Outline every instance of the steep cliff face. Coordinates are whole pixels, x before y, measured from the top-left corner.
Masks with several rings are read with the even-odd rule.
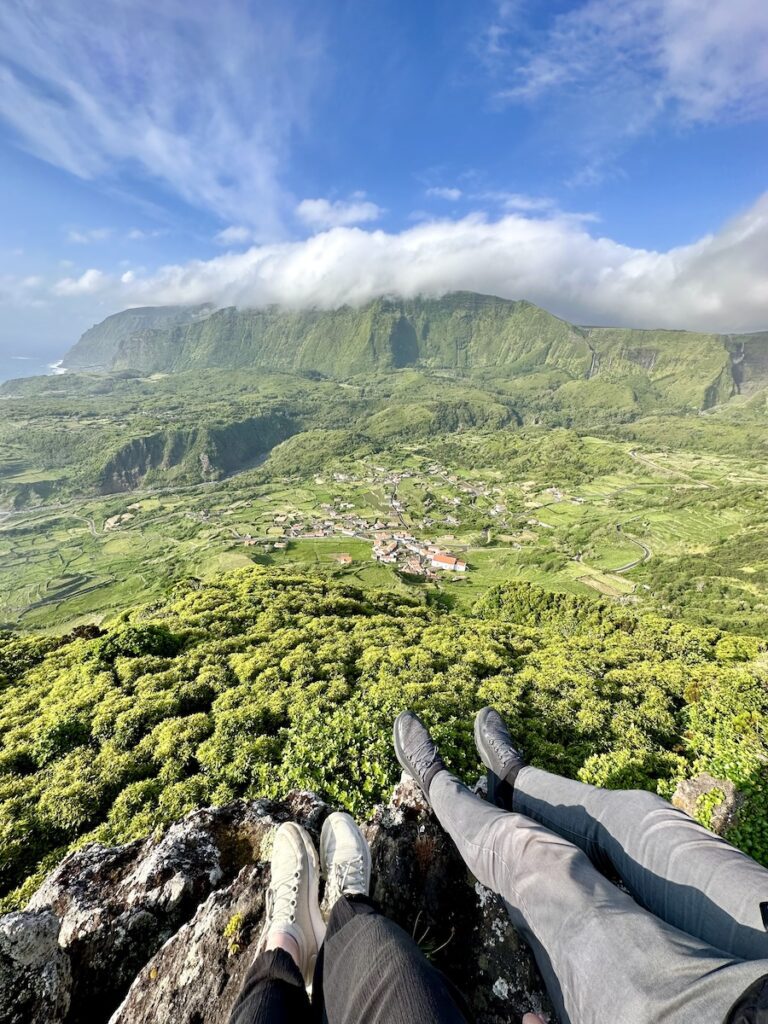
[[[162,332],[181,324],[187,324],[204,317],[212,310],[206,306],[168,306],[129,309],[113,315],[86,331],[75,346],[67,354],[67,367],[73,370],[103,369],[112,366],[118,360],[120,347],[127,339],[144,335],[154,330]]]
[[[289,415],[275,413],[226,424],[181,430],[171,429],[129,440],[107,457],[99,476],[98,489],[104,494],[128,491],[161,477],[165,481],[211,481],[254,464],[275,446],[295,433],[299,428]]]
[[[311,794],[294,792],[282,803],[260,800],[193,812],[161,837],[109,849],[94,843],[68,856],[46,880],[24,911],[0,917],[0,1021],[4,1024],[196,1024],[224,1024],[254,955],[263,920],[272,832],[281,821],[296,820],[310,830],[316,842],[328,807]],[[425,952],[466,993],[480,1024],[505,1024],[527,1010],[549,1007],[531,954],[512,928],[499,898],[470,879],[451,842],[430,815],[412,783],[401,783],[388,806],[379,807],[364,828],[373,854],[373,895],[386,913],[419,939]]]
[[[502,365],[518,372],[541,366],[559,366],[577,374],[585,373],[592,357],[581,330],[530,304],[468,293],[456,293],[437,300],[378,300],[358,309],[348,307],[327,311],[291,311],[278,309],[197,311],[184,318],[175,306],[163,321],[158,310],[155,321],[134,309],[110,318],[88,331],[65,358],[65,366],[74,369],[97,366],[106,370],[172,371],[215,366],[256,366],[284,370],[314,370],[334,377],[412,365],[465,368]]]
[[[220,366],[234,367],[257,366],[275,370],[311,370],[337,377],[420,364],[431,367],[467,368],[502,365],[516,371],[551,365],[582,373],[590,362],[590,352],[579,329],[526,302],[515,302],[469,293],[457,293],[438,300],[378,300],[359,309],[348,307],[327,311],[289,311],[272,308],[257,310],[222,309],[196,319],[135,328],[131,322],[118,344],[112,344],[116,324],[105,321],[109,329],[104,348],[103,368],[112,370],[171,371]],[[96,327],[65,358],[66,366],[82,366],[82,344],[87,340],[88,359],[92,359]]]
[[[154,310],[127,310],[90,329],[63,360],[70,369],[97,369],[105,371],[170,372],[217,367],[232,368],[251,367],[292,372],[311,371],[338,378],[410,366],[481,371],[495,368],[507,378],[540,370],[556,370],[577,381],[593,379],[624,383],[652,396],[653,404],[700,409],[725,401],[744,387],[753,390],[768,384],[768,334],[733,336],[677,331],[576,327],[529,303],[458,291],[438,299],[379,299],[359,308],[343,307],[335,310],[225,309],[170,307]]]
[[[729,336],[725,342],[730,356],[733,379],[737,393],[749,395],[768,385],[768,331],[744,336]]]

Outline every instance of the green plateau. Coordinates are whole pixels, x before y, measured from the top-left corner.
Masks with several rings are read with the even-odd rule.
[[[768,334],[726,336],[678,331],[645,331],[572,325],[525,301],[512,301],[460,291],[438,299],[378,299],[361,308],[344,307],[335,310],[287,311],[275,307],[257,310],[170,307],[126,310],[89,329],[65,357],[63,365],[72,370],[172,372],[205,368],[257,368],[286,371],[309,371],[336,378],[412,366],[458,370],[502,369],[512,378],[539,370],[563,373],[564,381],[597,381],[584,395],[596,406],[605,403],[704,409],[729,397],[743,387],[768,385]]]

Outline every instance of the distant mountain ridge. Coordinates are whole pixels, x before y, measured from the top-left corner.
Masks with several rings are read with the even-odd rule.
[[[357,309],[347,306],[334,310],[249,309],[176,306],[125,310],[89,329],[63,359],[67,369],[103,372],[133,371],[145,374],[211,368],[246,368],[315,373],[338,378],[410,367],[481,372],[495,370],[510,378],[542,371],[559,371],[574,381],[594,380],[652,389],[677,407],[708,408],[742,392],[768,386],[768,332],[737,336],[681,331],[575,326],[530,303],[459,291],[437,299],[377,299]]]

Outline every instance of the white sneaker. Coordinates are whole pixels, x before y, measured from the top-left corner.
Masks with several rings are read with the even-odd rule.
[[[307,986],[311,985],[316,959],[325,934],[325,925],[319,908],[318,895],[319,876],[317,855],[310,836],[302,827],[292,821],[279,826],[274,837],[271,861],[271,881],[267,893],[266,919],[256,954],[263,952],[272,931],[278,930],[292,937],[298,946],[300,957],[299,966]]]
[[[324,904],[329,911],[341,896],[354,894],[369,895],[371,868],[371,856],[367,841],[350,815],[342,812],[334,812],[325,820],[321,834],[320,851],[321,866],[326,879]]]

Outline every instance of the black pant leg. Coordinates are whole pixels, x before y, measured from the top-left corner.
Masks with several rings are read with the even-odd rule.
[[[322,1019],[330,1024],[466,1024],[471,1018],[462,996],[439,971],[431,965],[412,938],[396,924],[382,915],[370,899],[357,896],[338,900],[331,913],[313,984],[313,1005],[322,1008]]]
[[[281,948],[265,952],[256,957],[246,976],[241,990],[231,1012],[229,1024],[309,1024],[311,1017],[310,1005],[301,973],[290,955]]]

